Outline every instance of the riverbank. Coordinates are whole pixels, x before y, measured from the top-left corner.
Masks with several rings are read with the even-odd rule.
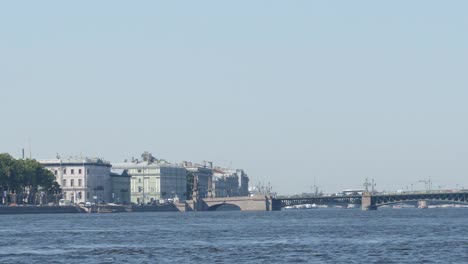
[[[114,205],[100,205],[91,207],[75,206],[33,206],[29,205],[9,206],[0,206],[0,214],[43,214],[66,213],[114,213],[137,212],[180,212],[181,210],[176,204],[168,203],[170,204],[150,205],[134,205],[130,206]]]
[[[76,206],[0,206],[0,215],[3,214],[46,214],[67,213],[83,213],[84,211],[80,208]]]

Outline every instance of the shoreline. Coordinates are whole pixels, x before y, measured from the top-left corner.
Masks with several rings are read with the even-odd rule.
[[[102,205],[91,208],[82,207],[73,205],[67,206],[53,206],[45,205],[41,206],[31,205],[4,206],[0,206],[0,215],[13,214],[49,214],[72,213],[115,213],[148,212],[181,212],[178,207],[174,204],[166,204],[162,205],[150,205],[144,206],[134,205],[130,206],[114,205]]]

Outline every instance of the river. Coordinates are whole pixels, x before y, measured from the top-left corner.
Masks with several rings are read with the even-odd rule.
[[[468,209],[414,209],[363,211],[356,209],[316,209],[310,210],[267,212],[216,212],[83,214],[0,215],[0,263],[366,263],[468,263]]]

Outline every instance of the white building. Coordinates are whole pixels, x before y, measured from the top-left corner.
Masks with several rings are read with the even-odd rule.
[[[249,196],[248,185],[249,187],[249,178],[245,172],[241,169],[228,169],[219,167],[213,168],[213,189],[216,197],[228,197],[245,196]]]
[[[74,203],[87,202],[111,202],[111,177],[110,179],[111,164],[108,162],[98,158],[71,158],[67,159],[41,160],[39,162],[54,174],[57,182],[62,189],[62,199],[69,200]]]
[[[177,198],[181,200],[184,200],[186,196],[186,187],[187,183],[186,176],[186,170],[181,166],[167,163],[163,160],[157,160],[150,153],[146,152],[142,154],[143,161],[133,159],[129,162],[119,163],[113,163],[112,165],[113,169],[125,169],[131,178],[130,188],[131,200],[132,203],[143,204],[152,203],[164,199],[172,199]]]

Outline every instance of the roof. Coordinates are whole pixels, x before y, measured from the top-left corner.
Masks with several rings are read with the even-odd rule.
[[[124,169],[120,169],[112,168],[111,171],[111,173],[119,174],[120,175],[124,173],[126,171]]]
[[[110,162],[104,160],[100,158],[89,158],[87,157],[83,158],[79,158],[71,157],[67,159],[58,159],[42,160],[38,160],[38,162],[45,166],[49,165],[50,166],[57,166],[61,165],[76,166],[88,165],[103,166],[109,167],[111,166]]]
[[[110,176],[113,177],[130,177],[127,172],[126,170],[122,169],[116,169],[112,168],[111,171],[111,172]]]
[[[173,164],[163,163],[151,163],[147,161],[141,161],[137,163],[135,162],[113,163],[112,162],[112,167],[116,169],[123,169],[142,168],[157,168],[166,167],[183,168],[182,166]]]

